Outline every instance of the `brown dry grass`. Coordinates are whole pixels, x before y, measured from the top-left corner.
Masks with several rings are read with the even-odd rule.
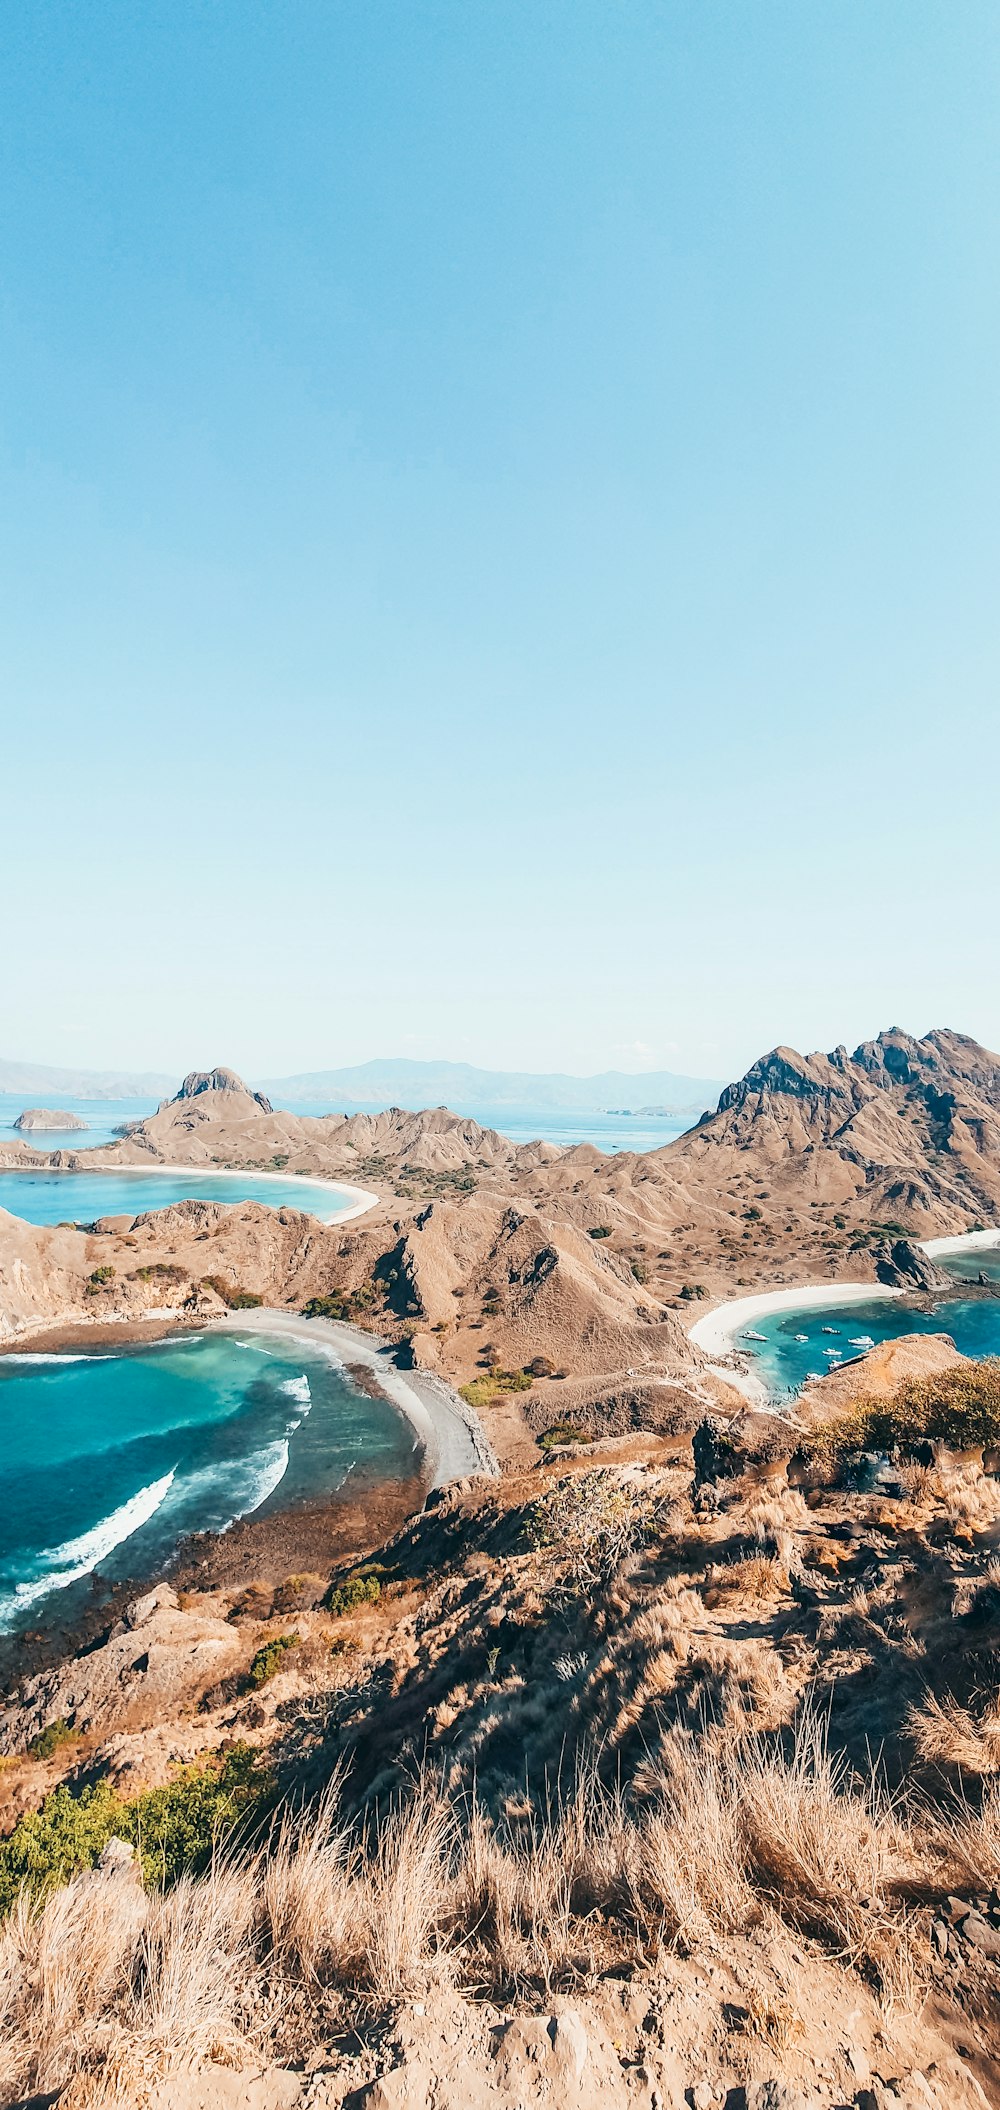
[[[864,1973],[890,2002],[910,1999],[916,1977],[906,1890],[916,1876],[984,1888],[1000,1877],[1000,1802],[994,1789],[976,1811],[961,1802],[917,1839],[876,1779],[858,1780],[830,1753],[821,1717],[807,1706],[792,1743],[752,1736],[728,1745],[676,1729],[665,1737],[640,1804],[589,1764],[547,1798],[492,1817],[476,1799],[451,1803],[426,1773],[408,1798],[362,1826],[339,1819],[335,1786],[312,1810],[286,1814],[265,1844],[236,1853],[166,1894],[145,1894],[129,1867],[80,1875],[37,1908],[22,1898],[0,1936],[0,2102],[63,2086],[78,2072],[153,2076],[183,2057],[241,2063],[273,2044],[300,1987],[329,2012],[341,1998],[377,2011],[436,1978],[515,1991],[585,1980],[610,1956],[647,1956],[664,1947],[712,1950],[772,1913]]]
[[[927,1763],[956,1769],[960,1772],[985,1777],[1000,1770],[1000,1699],[995,1698],[978,1716],[949,1694],[941,1698],[929,1693],[923,1702],[909,1711],[906,1727],[920,1757]]]

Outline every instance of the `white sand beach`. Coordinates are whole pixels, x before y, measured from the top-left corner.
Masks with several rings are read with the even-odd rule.
[[[433,1487],[474,1474],[496,1474],[500,1468],[475,1412],[441,1378],[420,1370],[402,1371],[394,1364],[392,1347],[345,1323],[260,1307],[208,1322],[214,1330],[267,1333],[297,1340],[314,1349],[325,1344],[343,1365],[362,1365],[377,1378],[379,1388],[413,1428],[426,1450]]]
[[[356,1218],[378,1205],[380,1198],[377,1194],[346,1182],[329,1180],[315,1175],[295,1174],[209,1165],[189,1165],[181,1163],[125,1164],[114,1161],[110,1164],[90,1162],[81,1169],[88,1172],[109,1172],[125,1177],[132,1176],[143,1177],[160,1175],[174,1177],[190,1174],[199,1178],[264,1181],[315,1188],[327,1196],[342,1195],[351,1198],[350,1207],[325,1220],[339,1225]],[[51,1169],[56,1176],[77,1168],[31,1166],[32,1171]]]
[[[932,1239],[923,1243],[921,1249],[930,1257],[964,1250],[1000,1245],[1000,1228],[995,1227],[973,1232],[969,1232]]]
[[[708,1354],[728,1353],[738,1344],[738,1336],[756,1317],[792,1309],[819,1309],[884,1298],[898,1298],[906,1293],[901,1289],[870,1283],[824,1283],[763,1293],[720,1304],[689,1327],[689,1339]]]

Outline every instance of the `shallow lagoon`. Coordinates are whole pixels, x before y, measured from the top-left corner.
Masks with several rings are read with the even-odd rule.
[[[754,1369],[776,1399],[795,1397],[808,1377],[823,1374],[865,1353],[864,1336],[876,1343],[910,1333],[949,1334],[961,1353],[976,1358],[1000,1355],[1000,1296],[962,1296],[960,1286],[983,1273],[988,1283],[1000,1285],[1000,1246],[978,1247],[936,1256],[939,1264],[956,1280],[956,1295],[945,1292],[927,1308],[903,1299],[873,1296],[871,1301],[838,1305],[833,1289],[829,1304],[756,1315],[737,1336],[733,1346],[751,1355]],[[751,1329],[764,1340],[747,1340],[746,1333]]]
[[[333,1221],[355,1206],[356,1198],[329,1182],[282,1175],[226,1174],[195,1171],[98,1171],[0,1170],[0,1207],[30,1222],[50,1225],[63,1222],[90,1223],[103,1216],[136,1215],[165,1208],[187,1198],[232,1205],[248,1198],[275,1208],[288,1207],[305,1211],[323,1221]]]

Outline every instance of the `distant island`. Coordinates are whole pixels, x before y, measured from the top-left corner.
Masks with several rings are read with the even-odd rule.
[[[708,1110],[703,1108],[699,1105],[680,1106],[659,1104],[630,1107],[607,1108],[602,1111],[617,1118],[672,1118],[688,1113]]]
[[[14,1128],[21,1131],[50,1130],[61,1132],[73,1130],[86,1130],[89,1124],[76,1114],[49,1108],[29,1108],[22,1111],[13,1124]]]

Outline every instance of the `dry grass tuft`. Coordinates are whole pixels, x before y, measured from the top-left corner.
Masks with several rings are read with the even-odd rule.
[[[950,1767],[975,1776],[986,1776],[1000,1771],[1000,1704],[996,1701],[978,1718],[950,1695],[940,1699],[930,1693],[923,1702],[909,1711],[904,1724],[920,1756],[926,1763]]]

